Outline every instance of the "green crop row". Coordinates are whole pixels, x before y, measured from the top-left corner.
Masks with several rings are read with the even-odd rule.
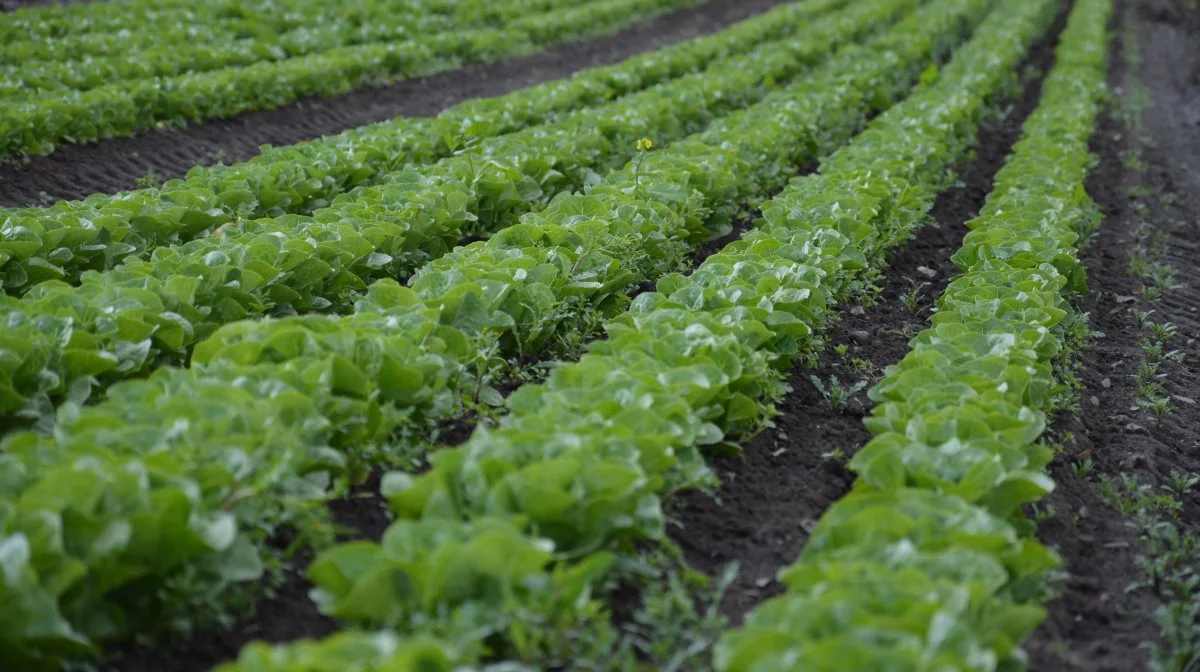
[[[274,525],[303,521],[330,493],[330,478],[375,454],[393,454],[421,418],[453,412],[461,388],[473,385],[469,366],[498,336],[528,334],[520,317],[530,309],[603,307],[673,260],[678,260],[693,233],[725,223],[740,199],[760,195],[861,122],[872,105],[885,106],[935,57],[951,48],[985,11],[985,0],[941,0],[865,45],[843,47],[830,63],[795,85],[665,151],[648,152],[586,194],[562,197],[549,208],[474,249],[496,255],[487,269],[465,256],[461,270],[488,274],[464,279],[428,305],[394,282],[376,282],[355,317],[291,319],[232,325],[198,348],[193,369],[161,369],[147,380],[115,385],[104,402],[87,408],[63,407],[52,438],[24,432],[5,438],[0,453],[5,478],[0,519],[10,550],[0,596],[7,606],[0,635],[0,652],[30,669],[91,651],[97,642],[129,634],[171,608],[171,597],[255,577],[260,570],[254,547]],[[654,259],[610,257],[596,242],[629,250],[632,239]]]
[[[502,663],[491,665],[474,665],[476,657],[467,648],[426,636],[402,637],[393,632],[363,632],[350,630],[343,631],[319,641],[301,640],[290,644],[273,647],[257,644],[244,648],[236,663],[229,663],[216,668],[215,672],[521,672],[531,672],[529,667]]]
[[[503,29],[484,28],[432,35],[406,41],[341,47],[282,61],[260,62],[243,67],[188,74],[171,78],[116,82],[87,91],[38,96],[0,104],[0,154],[18,153],[47,154],[63,141],[81,142],[131,134],[164,123],[177,123],[232,116],[245,111],[273,108],[306,96],[331,96],[383,80],[401,79],[448,70],[471,62],[490,62],[526,54],[555,43],[614,31],[653,15],[694,4],[700,0],[600,0],[592,3],[518,18]]]
[[[592,345],[579,363],[556,366],[546,383],[523,387],[508,400],[510,413],[496,429],[480,429],[463,447],[434,454],[432,470],[420,476],[389,474],[382,486],[400,520],[391,526],[381,542],[345,543],[319,555],[309,570],[322,611],[347,622],[416,636],[406,644],[386,635],[344,633],[322,643],[250,646],[238,662],[220,670],[383,670],[418,659],[436,669],[480,658],[536,659],[536,648],[558,628],[576,626],[593,582],[614,560],[605,550],[622,540],[660,538],[664,531],[659,497],[708,477],[698,448],[757,429],[767,413],[766,401],[782,392],[780,368],[792,356],[808,353],[838,304],[854,296],[887,254],[925,220],[938,192],[952,182],[951,168],[964,157],[984,116],[1016,83],[1017,67],[1054,16],[1054,2],[1004,1],[938,77],[873,122],[865,133],[823,163],[820,175],[798,179],[763,209],[765,222],[687,275],[660,279],[657,292],[641,295],[626,314],[608,323],[609,339]],[[848,663],[812,669],[868,669]],[[441,645],[422,639],[430,634],[453,644]]]
[[[118,33],[128,30],[131,25],[171,25],[185,20],[197,25],[219,24],[236,21],[250,14],[259,13],[270,17],[273,25],[284,20],[284,15],[289,11],[296,11],[302,21],[311,12],[319,10],[319,4],[306,1],[279,3],[271,0],[239,3],[234,0],[219,0],[201,5],[176,0],[164,3],[152,2],[147,0],[76,4],[21,8],[6,14],[0,26],[0,36],[6,44],[23,41],[52,40],[69,36],[96,33]]]
[[[0,210],[0,284],[8,294],[18,294],[44,279],[58,279],[77,284],[81,271],[108,269],[129,257],[142,258],[161,245],[182,242],[233,220],[309,212],[328,205],[334,197],[354,187],[376,183],[393,170],[430,163],[483,140],[558,119],[569,112],[608,101],[703,68],[718,59],[742,53],[763,42],[789,35],[809,20],[844,4],[846,0],[811,0],[774,9],[712,36],[695,39],[630,59],[620,65],[588,69],[564,81],[553,81],[492,99],[470,101],[454,106],[433,119],[400,119],[349,131],[338,136],[280,148],[269,148],[253,160],[235,165],[193,169],[184,180],[171,180],[160,189],[148,189],[108,196],[96,194],[83,201],[60,203],[50,208]]]
[[[878,405],[866,423],[874,438],[850,462],[859,476],[854,489],[823,516],[797,563],[779,573],[789,592],[760,606],[740,629],[719,645],[718,668],[724,672],[779,670],[909,670],[948,669],[984,672],[1025,669],[1020,643],[1045,616],[1038,602],[1042,573],[1058,564],[1056,556],[1030,536],[1031,526],[1018,507],[1045,496],[1055,485],[1044,472],[1053,452],[1037,441],[1061,384],[1053,372],[1071,326],[1069,297],[1084,288],[1077,247],[1097,225],[1097,213],[1083,188],[1091,160],[1088,145],[1104,90],[1110,0],[1077,0],[1057,51],[1057,63],[1044,85],[1042,99],[996,181],[994,190],[953,260],[962,269],[938,302],[931,326],[913,340],[911,352],[870,392]]]
[[[42,58],[61,59],[119,54],[124,50],[110,42],[114,36],[126,39],[133,55],[142,47],[164,41],[184,39],[216,44],[231,37],[263,37],[342,18],[357,21],[379,10],[411,14],[462,16],[476,13],[484,3],[474,0],[370,0],[361,3],[354,0],[249,0],[218,0],[202,3],[185,0],[158,0],[130,1],[85,3],[21,9],[5,14],[0,24],[0,62],[21,62],[27,54],[43,54]],[[587,0],[573,0],[577,5]]]
[[[262,61],[278,61],[346,46],[417,39],[439,33],[489,27],[504,27],[521,17],[577,5],[579,0],[502,0],[485,4],[465,4],[472,12],[461,11],[451,14],[414,11],[421,3],[406,0],[398,7],[395,0],[384,0],[376,3],[364,3],[344,15],[333,16],[287,32],[213,44],[190,36],[186,43],[159,42],[150,48],[139,50],[135,59],[125,50],[110,56],[69,60],[59,57],[49,60],[24,61],[0,65],[0,97],[7,101],[53,100],[52,96],[140,79],[167,77],[253,64]],[[120,33],[109,37],[113,42],[127,44],[128,40]]]
[[[775,80],[792,78],[840,44],[884,25],[914,0],[867,3],[815,21],[795,38],[769,42],[745,55],[719,59],[703,70],[604,105],[576,112],[558,122],[487,140],[471,150],[420,170],[400,171],[384,184],[345,195],[310,217],[291,216],[250,221],[178,247],[158,248],[148,261],[130,261],[104,273],[85,273],[78,288],[59,282],[44,282],[19,299],[0,296],[0,314],[9,328],[2,338],[11,353],[0,365],[0,411],[42,414],[64,396],[82,401],[94,379],[100,385],[141,374],[159,364],[184,361],[194,345],[223,324],[268,314],[344,312],[371,280],[408,277],[425,262],[443,255],[467,234],[497,231],[516,223],[522,214],[545,207],[556,195],[581,190],[635,155],[637,139],[675,140],[705,127],[713,120],[761,99]],[[463,277],[480,277],[483,260],[468,257],[512,243],[506,237],[486,246],[468,247],[413,281],[421,300],[433,301]],[[540,310],[553,315],[553,304],[542,301]]]

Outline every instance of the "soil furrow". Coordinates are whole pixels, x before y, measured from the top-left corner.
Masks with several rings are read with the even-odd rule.
[[[1041,510],[1049,515],[1040,526],[1038,536],[1063,556],[1066,575],[1046,621],[1028,642],[1031,672],[1074,670],[1117,672],[1146,669],[1149,657],[1143,645],[1160,639],[1153,613],[1159,602],[1150,589],[1126,590],[1144,577],[1137,556],[1147,554],[1132,514],[1118,512],[1105,485],[1134,482],[1163,493],[1172,473],[1200,473],[1200,409],[1194,369],[1200,359],[1197,313],[1200,308],[1200,288],[1195,263],[1196,222],[1200,214],[1196,154],[1200,149],[1200,133],[1180,126],[1190,112],[1180,101],[1197,98],[1200,88],[1191,76],[1200,60],[1195,53],[1197,33],[1187,30],[1180,10],[1169,0],[1150,0],[1136,4],[1125,1],[1114,19],[1116,37],[1110,61],[1110,89],[1119,96],[1130,95],[1135,84],[1145,88],[1151,98],[1141,118],[1150,144],[1141,148],[1136,135],[1110,114],[1101,119],[1091,145],[1099,163],[1086,187],[1104,215],[1103,225],[1080,257],[1088,273],[1089,292],[1078,305],[1090,314],[1090,328],[1101,333],[1082,356],[1079,376],[1083,386],[1078,414],[1057,419],[1049,433],[1065,450],[1050,468],[1057,487]],[[1179,328],[1167,347],[1183,354],[1183,363],[1165,360],[1163,386],[1173,397],[1174,410],[1158,423],[1147,411],[1134,408],[1138,393],[1134,376],[1148,357],[1141,344],[1148,334],[1135,311],[1150,312],[1154,322],[1174,324]],[[1142,279],[1130,274],[1130,261],[1142,222],[1161,235],[1161,258],[1178,271],[1173,287],[1157,300],[1145,291]],[[1200,525],[1200,496],[1194,488],[1181,496],[1177,523],[1194,532]],[[1143,52],[1140,71],[1129,71],[1120,27],[1123,20],[1132,21]],[[1140,171],[1124,160],[1135,150],[1141,151],[1146,167]]]
[[[1077,472],[1077,466],[1090,459],[1102,474],[1143,466],[1136,456],[1141,437],[1126,430],[1131,421],[1127,412],[1132,401],[1130,375],[1136,367],[1137,330],[1125,304],[1118,304],[1117,297],[1133,296],[1135,282],[1124,273],[1129,238],[1117,230],[1122,209],[1121,165],[1113,149],[1122,135],[1119,125],[1108,117],[1100,123],[1092,148],[1101,157],[1100,168],[1089,178],[1088,191],[1100,205],[1105,217],[1104,227],[1080,257],[1088,270],[1090,294],[1077,308],[1090,313],[1090,327],[1103,333],[1084,355],[1080,373],[1084,383],[1079,415],[1057,419],[1048,435],[1067,443],[1068,454],[1054,461],[1049,470],[1057,488],[1041,506],[1056,514],[1039,525],[1038,538],[1063,556],[1065,576],[1059,588],[1063,594],[1049,605],[1049,617],[1027,642],[1031,672],[1048,672],[1072,668],[1111,672],[1145,669],[1145,655],[1137,650],[1140,643],[1154,635],[1153,622],[1147,617],[1153,603],[1143,596],[1126,594],[1124,588],[1136,578],[1137,535],[1120,515],[1105,503],[1094,485],[1094,475]]]
[[[1036,108],[1043,78],[1053,63],[1053,46],[1065,22],[1066,10],[1032,52],[1029,63],[1033,70],[1020,95],[998,120],[987,123],[980,131],[974,158],[959,169],[959,184],[939,195],[931,214],[937,226],[924,227],[890,262],[874,305],[844,311],[826,339],[828,347],[814,368],[796,364],[790,373],[794,390],[775,405],[779,413],[774,425],[744,445],[744,455],[715,458],[714,467],[723,484],[713,496],[698,492],[683,493],[676,502],[672,536],[693,568],[716,577],[731,563],[739,563],[738,575],[727,591],[721,610],[737,626],[757,603],[783,592],[775,573],[796,560],[819,516],[851,487],[853,476],[843,464],[870,436],[860,420],[871,408],[864,391],[857,392],[843,409],[834,411],[809,376],[815,376],[828,386],[833,375],[843,387],[859,380],[875,381],[886,366],[900,360],[908,350],[908,339],[925,326],[930,305],[945,287],[955,270],[950,258],[966,233],[965,222],[977,215],[1026,117]],[[916,310],[909,310],[902,297],[915,291]],[[847,345],[844,355],[833,349]]]
[[[183,176],[192,166],[244,160],[258,154],[260,145],[286,145],[401,116],[428,116],[467,99],[496,96],[548,80],[565,77],[584,68],[610,64],[690,38],[717,32],[733,23],[781,4],[787,0],[712,0],[700,6],[679,11],[640,23],[608,37],[566,44],[535,55],[498,63],[475,65],[445,73],[401,81],[383,87],[359,89],[334,98],[308,98],[270,110],[251,112],[230,119],[210,120],[179,129],[165,128],[125,138],[114,138],[86,144],[63,145],[50,155],[0,162],[0,206],[23,206],[133,188],[152,171],[157,181]]]

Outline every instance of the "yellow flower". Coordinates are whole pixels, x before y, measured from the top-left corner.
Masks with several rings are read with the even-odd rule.
[[[642,138],[637,141],[636,146],[638,150],[643,151],[649,150],[653,148],[653,141],[649,138]]]

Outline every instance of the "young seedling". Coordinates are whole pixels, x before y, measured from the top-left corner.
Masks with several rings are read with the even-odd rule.
[[[1164,344],[1170,341],[1177,331],[1177,327],[1173,323],[1167,322],[1151,322],[1147,328],[1154,339]]]
[[[1076,477],[1082,480],[1087,478],[1095,469],[1095,462],[1090,458],[1086,458],[1083,460],[1074,462],[1072,466]]]
[[[900,295],[899,299],[911,315],[917,315],[921,307],[921,301],[924,296],[924,290],[928,283],[920,283],[912,282],[909,290]]]
[[[1164,353],[1164,341],[1145,338],[1138,343],[1149,361],[1158,361],[1162,360]]]
[[[1145,220],[1150,218],[1150,212],[1148,207],[1144,202],[1138,201],[1134,201],[1129,204],[1132,212],[1138,219]]]
[[[885,333],[896,336],[905,340],[909,340],[916,336],[919,332],[916,326],[912,324],[905,324],[898,328],[894,327],[886,329]]]
[[[854,357],[849,360],[849,367],[859,373],[865,374],[873,369],[873,365],[870,361],[863,358]]]
[[[1150,196],[1151,192],[1150,189],[1142,185],[1129,185],[1126,190],[1128,199],[1132,201],[1133,200],[1142,199]]]
[[[1143,175],[1147,169],[1147,165],[1139,150],[1134,149],[1121,151],[1121,160],[1123,165],[1126,169]]]
[[[1150,325],[1155,323],[1150,319],[1155,310],[1143,311],[1136,309],[1132,309],[1131,313],[1140,328],[1144,330],[1150,328]]]
[[[846,456],[844,450],[838,448],[821,454],[822,459],[828,461],[832,461],[844,464]]]
[[[1176,496],[1181,498],[1188,492],[1198,483],[1200,483],[1200,475],[1193,473],[1172,469],[1170,476],[1169,483],[1163,487],[1170,491]]]
[[[1137,387],[1137,397],[1146,397],[1153,396],[1161,387],[1160,381],[1163,376],[1160,373],[1160,362],[1156,361],[1144,361],[1139,364],[1137,371],[1132,377]]]
[[[1174,406],[1168,397],[1162,396],[1149,396],[1151,397],[1138,398],[1131,410],[1142,410],[1147,411],[1154,417],[1156,427],[1161,427],[1162,423],[1169,414],[1174,410]]]
[[[1147,511],[1136,519],[1135,525],[1139,530],[1145,551],[1134,560],[1143,577],[1126,588],[1127,593],[1142,589],[1152,590],[1164,603],[1155,612],[1155,621],[1159,624],[1161,637],[1159,642],[1143,642],[1142,647],[1150,651],[1150,664],[1148,668],[1151,672],[1192,672],[1200,666],[1200,602],[1194,598],[1200,591],[1200,564],[1195,559],[1200,548],[1200,539],[1188,531],[1182,531],[1171,521],[1162,519]]]
[[[1144,643],[1143,646],[1151,651],[1150,672],[1194,672],[1200,668],[1200,601],[1186,597],[1189,593],[1194,595],[1200,585],[1200,577],[1193,576],[1185,586],[1184,596],[1161,606],[1155,612],[1155,619],[1159,625],[1163,640],[1168,643],[1165,648],[1156,643]]]
[[[146,174],[136,180],[137,187],[144,189],[157,187],[162,184],[162,179],[152,167],[147,170]]]
[[[1138,474],[1122,473],[1119,478],[1120,484],[1115,488],[1118,492],[1117,498],[1124,501],[1118,508],[1124,515],[1135,514],[1140,519],[1147,519],[1161,513],[1176,515],[1182,508],[1182,502],[1171,494],[1157,494],[1150,484],[1143,483]]]
[[[868,383],[864,380],[857,381],[849,385],[843,385],[836,375],[831,375],[829,382],[825,382],[815,375],[810,375],[810,380],[826,401],[832,410],[838,411],[844,408],[851,398],[856,394],[866,388]]]
[[[1148,279],[1152,287],[1157,290],[1159,296],[1167,290],[1177,287],[1176,279],[1177,270],[1169,264],[1161,262],[1155,262],[1151,264],[1149,271]],[[1147,291],[1147,297],[1149,298],[1149,291]]]
[[[1200,546],[1200,538],[1186,530],[1181,530],[1173,521],[1162,518],[1152,511],[1140,511],[1134,523],[1140,534],[1144,550],[1135,560],[1143,578],[1126,587],[1127,592],[1149,588],[1165,603],[1155,611],[1155,619],[1159,624],[1162,637],[1160,642],[1148,642],[1141,645],[1152,653],[1149,669],[1153,672],[1193,672],[1200,664],[1200,602],[1194,598],[1200,591],[1200,563],[1196,560]]]

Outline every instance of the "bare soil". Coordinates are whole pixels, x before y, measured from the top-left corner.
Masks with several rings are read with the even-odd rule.
[[[309,97],[277,108],[192,124],[184,128],[163,128],[124,138],[113,138],[82,144],[65,144],[49,155],[0,162],[0,206],[24,206],[132,189],[152,170],[161,181],[183,176],[192,166],[243,161],[258,154],[262,145],[287,145],[402,116],[430,116],[467,99],[497,96],[545,81],[565,77],[585,68],[616,63],[636,54],[658,49],[687,39],[717,32],[733,23],[783,3],[785,0],[712,0],[702,5],[666,14],[605,37],[565,44],[534,55],[497,63],[474,65],[450,72],[400,81],[382,87],[360,89],[331,98]]]

